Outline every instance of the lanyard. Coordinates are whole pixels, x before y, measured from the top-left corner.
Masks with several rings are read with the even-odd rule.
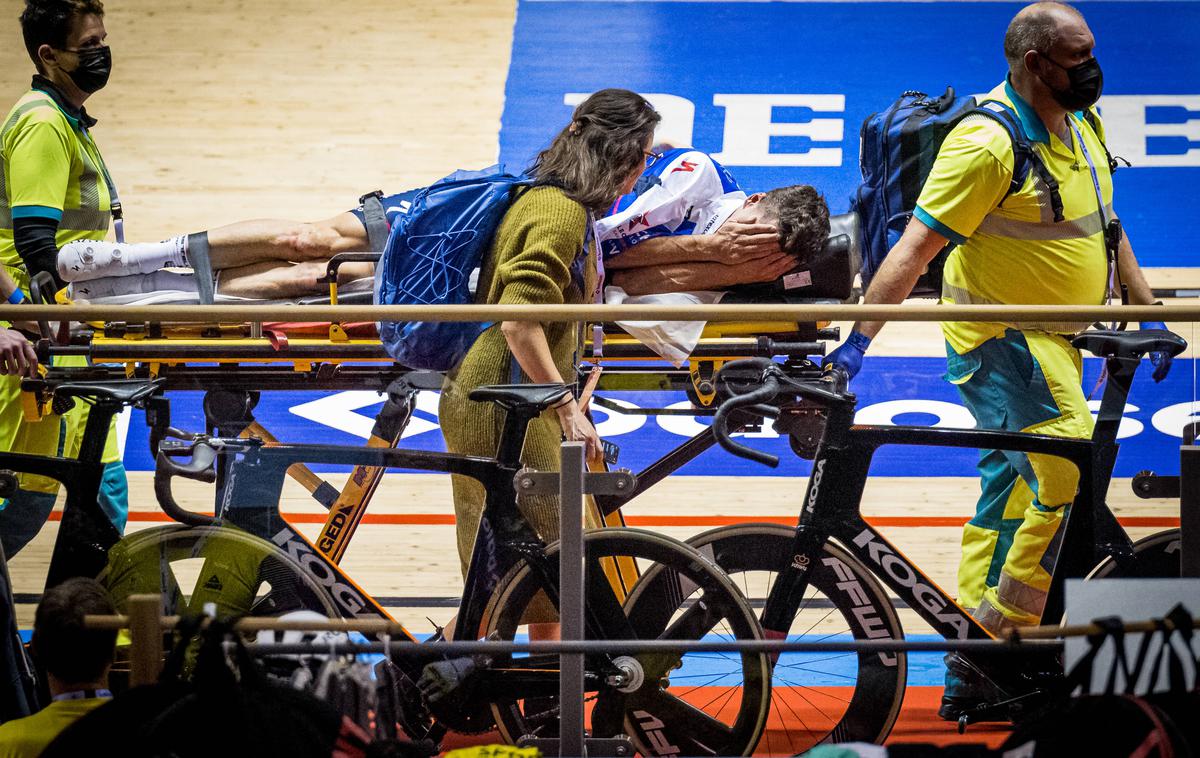
[[[1088,166],[1092,180],[1098,206],[1098,211],[1102,224],[1102,241],[1109,266],[1108,284],[1105,303],[1111,304],[1113,291],[1118,288],[1118,269],[1117,250],[1115,246],[1119,244],[1119,238],[1110,249],[1109,236],[1109,221],[1096,167],[1091,157],[1081,133],[1072,119],[1068,115],[1067,120],[1076,141]]]
[[[1068,116],[1068,122],[1073,133],[1074,138],[1080,147],[1084,158],[1088,166],[1093,183],[1098,205],[1098,209],[1103,225],[1107,226],[1108,221],[1105,206],[1096,168],[1080,132],[1072,120]]]
[[[102,688],[98,689],[88,689],[66,692],[56,695],[51,699],[55,702],[101,698],[113,698],[112,692],[107,689]]]
[[[99,164],[99,168],[104,179],[110,195],[110,211],[114,221],[114,230],[117,243],[124,244],[125,240],[124,233],[122,208],[114,181],[113,181],[99,150],[87,129],[81,125],[81,129],[94,149]]]

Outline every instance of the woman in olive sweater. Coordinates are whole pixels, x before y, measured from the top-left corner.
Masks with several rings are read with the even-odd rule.
[[[627,90],[607,89],[595,93],[577,107],[570,122],[538,156],[529,172],[537,183],[515,200],[502,221],[478,281],[477,302],[491,304],[555,304],[592,302],[597,284],[595,246],[585,243],[591,218],[602,214],[621,195],[629,191],[642,172],[659,116],[644,98]],[[539,383],[573,382],[574,362],[582,340],[577,323],[504,322],[485,331],[446,380],[439,407],[440,424],[450,452],[487,456],[495,455],[505,413],[492,404],[469,401],[468,394],[479,386],[512,383],[514,360],[524,381]],[[573,397],[535,419],[528,428],[521,462],[543,472],[558,470],[560,439],[586,442],[589,458],[599,455],[600,439]],[[458,475],[452,478],[459,553],[465,575],[485,501],[485,491],[478,481]],[[519,507],[543,540],[555,540],[559,532],[559,509],[556,497],[522,497]]]

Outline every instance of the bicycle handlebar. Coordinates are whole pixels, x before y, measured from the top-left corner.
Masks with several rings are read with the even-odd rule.
[[[767,358],[752,358],[728,362],[722,369],[721,374],[728,377],[727,372],[735,373],[752,369],[758,376],[753,380],[759,387],[736,395],[720,404],[714,416],[712,429],[718,443],[723,449],[737,456],[758,462],[773,468],[779,465],[779,457],[734,441],[728,429],[727,418],[731,412],[767,403],[774,399],[783,384],[804,398],[825,404],[846,402],[849,376],[841,366],[833,365],[826,368],[819,381],[809,380],[803,381],[787,376],[780,365]],[[769,415],[761,408],[762,415]],[[730,384],[727,378],[726,387]]]
[[[726,401],[719,406],[714,416],[712,426],[713,432],[719,445],[732,454],[758,462],[773,468],[777,467],[780,461],[778,456],[761,451],[733,440],[727,428],[726,420],[731,411],[769,401],[775,397],[779,389],[779,379],[768,369],[762,379],[762,386],[745,394],[738,395]]]
[[[204,439],[195,439],[188,445],[172,445],[160,444],[156,459],[154,482],[155,495],[164,512],[173,519],[181,523],[193,526],[206,526],[218,523],[218,519],[207,515],[193,512],[181,507],[173,497],[171,481],[173,477],[179,476],[208,483],[216,482],[215,463],[218,451],[211,441]],[[191,459],[185,463],[178,463],[173,459],[191,453]]]

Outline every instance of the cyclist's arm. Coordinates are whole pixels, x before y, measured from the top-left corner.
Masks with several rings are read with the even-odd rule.
[[[642,267],[614,272],[612,282],[631,296],[675,292],[719,290],[737,285],[773,281],[796,267],[796,260],[789,255],[780,251],[772,255],[735,265],[712,261],[693,261],[650,267]]]
[[[704,260],[715,258],[719,249],[719,241],[712,235],[695,235],[687,234],[655,237],[647,239],[618,254],[607,258],[605,262],[606,269],[614,270],[657,266],[688,261]]]
[[[865,304],[898,304],[908,297],[920,276],[950,240],[914,216],[907,226],[901,238],[888,254],[873,279],[864,299]],[[854,329],[873,339],[885,322],[855,322]]]

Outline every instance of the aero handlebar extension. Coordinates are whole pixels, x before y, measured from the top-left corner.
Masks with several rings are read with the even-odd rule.
[[[781,365],[767,358],[753,358],[729,362],[723,367],[719,378],[740,372],[755,372],[757,388],[736,395],[720,404],[713,418],[712,431],[719,445],[727,451],[737,456],[758,462],[773,468],[778,466],[780,457],[753,448],[735,441],[728,430],[728,418],[734,411],[770,402],[779,394],[782,385],[804,398],[822,405],[845,402],[849,399],[846,392],[848,377],[840,366],[832,365],[826,368],[820,380],[800,380],[787,376]],[[747,381],[739,377],[739,384]],[[725,381],[726,386],[730,387],[731,382]]]
[[[219,522],[214,517],[190,511],[181,507],[173,497],[171,480],[175,475],[212,484],[216,479],[215,461],[218,451],[210,441],[203,439],[195,439],[190,444],[180,445],[160,444],[156,460],[154,487],[156,498],[165,513],[178,522],[193,526],[208,526]],[[190,453],[191,459],[185,463],[179,463],[174,459]]]

